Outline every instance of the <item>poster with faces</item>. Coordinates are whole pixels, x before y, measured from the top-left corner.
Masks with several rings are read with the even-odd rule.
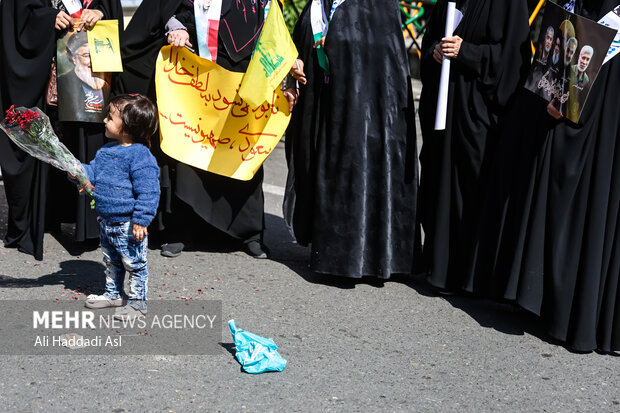
[[[57,71],[58,105],[59,121],[73,121],[97,123],[102,123],[105,118],[110,91],[110,73],[103,73],[93,72],[87,35],[87,31],[71,31],[57,41]]]
[[[547,2],[536,51],[525,87],[550,103],[565,117],[574,123],[578,122],[590,90],[596,79],[617,31],[604,25],[574,14],[551,2]]]

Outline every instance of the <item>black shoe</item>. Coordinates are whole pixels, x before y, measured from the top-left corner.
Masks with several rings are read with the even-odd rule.
[[[245,252],[249,255],[255,258],[260,259],[269,259],[269,250],[259,241],[249,241],[245,246]]]
[[[169,243],[171,244],[166,243],[161,246],[161,255],[167,257],[173,258],[179,256],[182,252],[185,246],[183,243],[179,242],[175,243]]]

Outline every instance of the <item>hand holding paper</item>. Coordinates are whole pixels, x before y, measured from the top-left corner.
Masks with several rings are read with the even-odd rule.
[[[444,56],[443,58],[441,74],[437,104],[435,124],[435,130],[445,130],[446,124],[446,117],[448,100],[448,96],[450,72],[450,60]],[[445,35],[444,39],[452,37],[455,25],[456,6],[456,2],[448,2],[447,16],[446,18]]]
[[[452,36],[450,37],[446,37],[442,39],[441,48],[441,52],[444,58],[448,58],[452,59],[457,57],[463,40],[458,36]]]

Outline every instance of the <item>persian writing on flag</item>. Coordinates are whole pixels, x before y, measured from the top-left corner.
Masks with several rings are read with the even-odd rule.
[[[257,105],[252,105],[240,97],[237,91],[244,74],[229,71],[208,60],[203,59],[184,48],[167,46],[162,48],[158,57],[155,76],[161,135],[161,149],[172,158],[206,171],[241,180],[250,180],[281,138],[290,120],[289,104],[280,89],[272,90],[268,100]]]

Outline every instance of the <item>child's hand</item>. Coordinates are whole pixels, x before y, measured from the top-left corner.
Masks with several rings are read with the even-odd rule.
[[[148,236],[147,227],[134,223],[133,226],[133,235],[135,239],[139,242],[141,242],[144,238]]]

